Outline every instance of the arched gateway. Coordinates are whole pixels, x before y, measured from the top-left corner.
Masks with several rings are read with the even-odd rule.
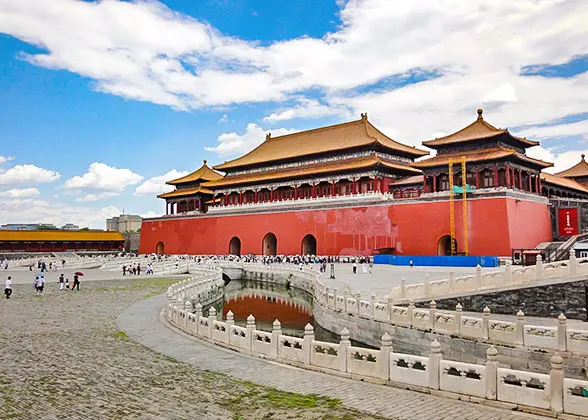
[[[264,256],[267,255],[272,256],[276,255],[277,249],[277,240],[276,236],[272,233],[268,233],[264,236],[262,244],[262,253]]]
[[[449,235],[444,235],[438,240],[437,249],[438,255],[451,255],[451,236]],[[454,248],[457,253],[457,242],[455,238],[453,240],[454,244]]]
[[[156,254],[159,255],[163,255],[164,253],[164,243],[161,241],[157,243],[156,248]]]
[[[316,239],[313,235],[309,234],[303,238],[301,246],[301,255],[316,255],[317,243]]]
[[[235,236],[230,240],[229,247],[229,254],[232,255],[240,256],[241,254],[241,242],[239,238]]]

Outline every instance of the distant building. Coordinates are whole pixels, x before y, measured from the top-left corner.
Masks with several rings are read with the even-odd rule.
[[[141,227],[142,217],[137,215],[121,214],[120,216],[107,219],[106,223],[107,231],[130,232],[138,231]]]
[[[35,224],[5,224],[0,226],[0,230],[23,230],[27,231],[34,230],[52,230],[59,229],[55,225],[51,224],[33,223]]]
[[[74,231],[52,230],[37,230],[21,232],[8,230],[0,230],[0,253],[56,252],[97,251],[123,251],[125,239],[120,233],[116,232],[94,231]]]
[[[62,230],[79,230],[80,228],[79,226],[74,224],[68,223],[61,227]]]

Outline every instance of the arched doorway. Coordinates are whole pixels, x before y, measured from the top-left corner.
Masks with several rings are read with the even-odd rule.
[[[437,245],[437,249],[438,255],[451,255],[451,236],[449,235],[443,235],[439,240]],[[453,239],[455,251],[457,252],[457,242],[455,238]]]
[[[156,254],[161,255],[165,254],[164,253],[164,243],[161,241],[157,243],[156,248]]]
[[[316,255],[317,242],[315,237],[313,235],[309,234],[303,238],[301,246],[301,255]]]
[[[276,255],[277,247],[277,240],[276,236],[272,233],[269,233],[264,236],[262,244],[262,253],[264,256],[269,255],[274,256],[272,255]]]
[[[235,236],[230,240],[229,247],[229,254],[232,255],[240,256],[241,254],[241,242],[239,238]]]

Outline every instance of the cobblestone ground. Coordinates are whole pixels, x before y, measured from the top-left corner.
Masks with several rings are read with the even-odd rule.
[[[128,280],[82,282],[82,290],[58,292],[55,284],[48,285],[43,296],[35,296],[31,285],[15,285],[12,299],[0,301],[0,418],[43,419],[116,419],[129,418],[152,419],[259,419],[263,418],[332,419],[378,418],[342,408],[338,400],[320,397],[288,393],[234,379],[227,375],[209,372],[180,362],[155,352],[131,340],[122,332],[117,330],[116,316],[134,302],[161,293],[173,279]]]

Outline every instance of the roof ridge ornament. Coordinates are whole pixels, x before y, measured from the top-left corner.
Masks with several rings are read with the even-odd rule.
[[[367,111],[366,113],[362,113],[360,114],[361,116],[361,120],[366,121],[367,121],[368,117]]]
[[[483,110],[482,108],[478,108],[477,111],[478,116],[477,119],[479,120],[483,120]]]
[[[203,163],[206,167],[207,163],[207,160],[205,159],[203,159]]]
[[[271,139],[271,132],[270,132],[266,134],[266,141],[270,139]]]
[[[581,157],[582,161],[585,161],[585,154],[583,153],[582,152]]]

